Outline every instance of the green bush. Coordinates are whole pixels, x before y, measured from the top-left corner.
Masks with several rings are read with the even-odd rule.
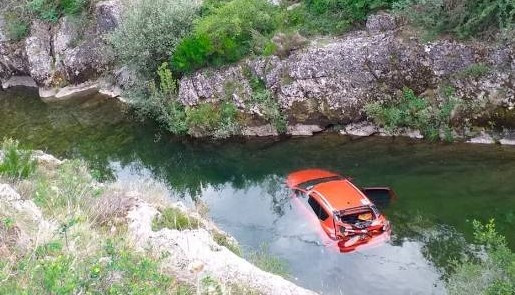
[[[361,22],[365,20],[367,15],[372,12],[381,9],[389,8],[395,0],[304,0],[301,5],[287,12],[287,17],[288,25],[297,28],[302,34],[339,34],[343,32],[356,22]]]
[[[121,63],[134,69],[144,78],[151,78],[163,61],[167,60],[170,54],[174,52],[175,48],[182,38],[189,33],[194,19],[196,18],[199,7],[198,1],[182,0],[143,0],[139,1],[132,1],[126,5],[122,15],[122,20],[118,29],[110,36],[110,40],[115,50],[116,55]]]
[[[155,231],[165,228],[182,230],[187,229],[194,229],[199,228],[200,224],[198,220],[187,215],[187,214],[176,208],[166,208],[161,210],[159,214],[153,219],[152,225],[152,229]]]
[[[287,129],[287,122],[286,118],[281,111],[278,101],[274,97],[272,93],[266,88],[264,82],[256,76],[249,73],[247,73],[247,77],[249,80],[252,91],[251,101],[249,103],[251,107],[255,107],[259,108],[265,117],[265,119],[271,123],[276,129],[278,133],[285,133]]]
[[[4,14],[5,28],[6,34],[9,39],[14,41],[18,41],[24,38],[28,35],[29,31],[29,25],[28,21],[24,18],[13,12],[9,12]]]
[[[468,77],[475,78],[479,78],[489,73],[490,71],[490,67],[482,63],[477,63],[469,66],[460,72],[458,74],[459,77],[464,78],[470,78]]]
[[[477,256],[472,259],[465,257],[459,261],[451,261],[455,267],[454,271],[447,280],[446,284],[449,294],[484,294],[511,295],[515,289],[515,255],[508,246],[505,237],[498,233],[495,228],[494,220],[492,219],[488,223],[483,224],[475,220],[473,221],[475,242],[482,247]]]
[[[444,96],[444,101],[439,105],[431,105],[428,100],[418,96],[409,88],[404,88],[403,94],[399,100],[389,104],[373,103],[365,105],[365,112],[378,124],[385,127],[387,131],[394,132],[403,127],[416,129],[421,131],[425,138],[433,141],[439,139],[440,135],[440,131],[444,131],[447,140],[452,141],[452,134],[450,124],[450,120],[451,114],[457,103],[455,98],[450,94]]]
[[[454,1],[440,0],[407,0],[398,2],[395,6],[397,10],[414,24],[424,28],[430,38],[440,34],[447,33],[451,33],[461,38],[468,38],[476,36],[487,37],[500,31],[513,31],[515,20],[515,3],[511,0],[458,0]]]
[[[132,106],[141,117],[147,117],[153,119],[171,133],[181,135],[187,132],[185,107],[177,100],[177,82],[165,61],[158,69],[156,73],[157,78],[157,82],[153,81],[138,86],[129,91],[128,96]]]
[[[184,74],[205,66],[218,66],[237,61],[254,50],[256,40],[263,36],[268,36],[279,26],[279,9],[265,0],[232,0],[215,6],[210,2],[205,14],[195,25],[193,34],[181,41],[171,59],[174,70]]]
[[[0,175],[5,175],[12,178],[26,178],[33,174],[36,168],[36,161],[32,159],[32,155],[31,151],[24,150],[19,147],[19,142],[11,139],[3,140],[2,147],[3,159],[1,159],[0,166]]]
[[[79,13],[85,9],[89,4],[90,0],[29,0],[27,3],[27,7],[41,19],[46,21],[53,22],[57,22],[61,16],[66,15],[73,15]]]
[[[238,125],[236,122],[237,108],[232,101],[223,101],[216,104],[204,102],[194,107],[190,107],[186,109],[186,121],[190,135],[209,135],[218,138],[225,138],[236,133],[238,129]]]

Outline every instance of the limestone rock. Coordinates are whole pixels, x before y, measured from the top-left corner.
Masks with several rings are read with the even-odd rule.
[[[53,72],[53,63],[51,43],[52,38],[50,25],[36,19],[32,24],[30,36],[25,41],[25,45],[30,71],[30,76],[40,85],[49,85]]]

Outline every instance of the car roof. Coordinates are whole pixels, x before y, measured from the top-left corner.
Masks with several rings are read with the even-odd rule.
[[[347,179],[338,180],[330,181],[318,184],[314,186],[311,190],[319,194],[327,202],[332,209],[337,211],[344,210],[357,207],[371,204],[370,200],[356,187]]]
[[[328,171],[320,169],[304,169],[306,170],[302,170],[294,172],[289,174],[287,178],[287,185],[293,188],[294,187],[298,186],[299,184],[318,179],[330,177],[339,176],[340,175],[329,171]]]

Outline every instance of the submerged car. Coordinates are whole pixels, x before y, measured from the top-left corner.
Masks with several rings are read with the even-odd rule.
[[[310,169],[294,172],[288,175],[287,180],[288,187],[293,190],[292,197],[315,215],[327,237],[335,241],[341,252],[350,252],[365,246],[374,245],[389,240],[391,231],[390,223],[370,199],[376,199],[378,203],[388,202],[395,197],[393,191],[387,187],[359,188],[352,183],[351,179],[329,171],[317,169]]]

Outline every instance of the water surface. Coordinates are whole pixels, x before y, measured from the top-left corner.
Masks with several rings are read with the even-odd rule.
[[[443,144],[430,144],[412,140],[384,138],[353,139],[331,134],[285,140],[234,140],[222,143],[175,138],[161,133],[155,126],[132,120],[115,101],[90,100],[72,104],[47,105],[36,98],[36,93],[20,90],[0,93],[0,137],[13,137],[32,148],[45,150],[60,157],[81,157],[105,178],[135,178],[151,176],[165,183],[171,191],[187,200],[199,199],[208,204],[210,216],[225,230],[235,236],[248,252],[267,243],[271,253],[285,260],[290,268],[294,282],[325,294],[361,294],[365,292],[382,292],[390,294],[438,294],[444,292],[441,280],[450,257],[456,257],[471,240],[471,220],[495,218],[500,232],[506,235],[511,248],[515,249],[515,235],[509,234],[515,223],[515,148],[495,145]],[[388,185],[395,189],[399,199],[384,210],[393,224],[393,240],[384,246],[348,254],[336,253],[321,245],[313,224],[301,216],[291,202],[282,182],[289,171],[310,167],[321,167],[352,176],[357,184],[365,186]]]

